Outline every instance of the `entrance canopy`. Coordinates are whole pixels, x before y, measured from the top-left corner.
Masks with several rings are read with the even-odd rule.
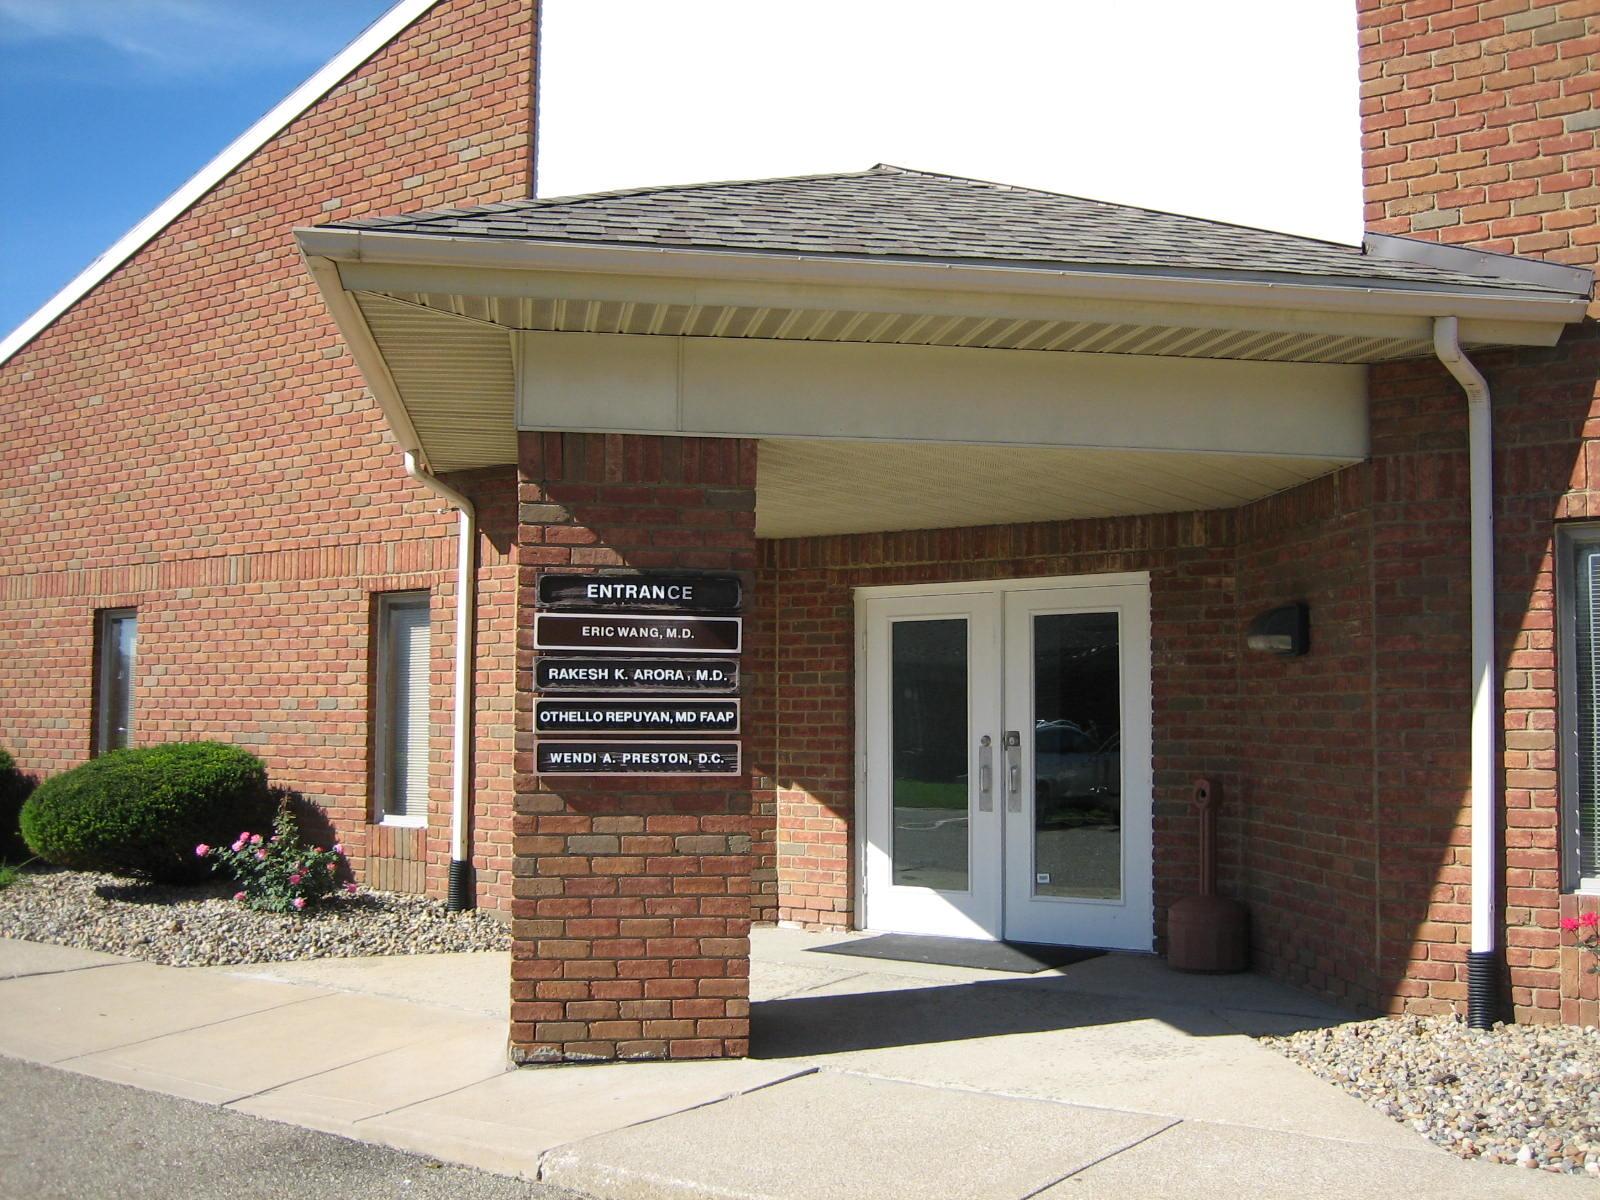
[[[644,190],[342,222],[296,233],[317,282],[400,441],[436,472],[515,462],[518,429],[730,436],[759,439],[758,534],[775,537],[1228,507],[1277,492],[1367,456],[1364,364],[1430,354],[1433,318],[1456,316],[1466,346],[1551,345],[1587,308],[1588,271],[1384,237],[1353,247],[996,184],[881,166],[862,173]]]

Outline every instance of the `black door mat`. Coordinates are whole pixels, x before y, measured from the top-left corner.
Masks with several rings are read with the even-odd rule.
[[[891,933],[812,948],[812,952],[1020,973],[1033,973],[1071,965],[1101,956],[1104,950],[1066,946]]]

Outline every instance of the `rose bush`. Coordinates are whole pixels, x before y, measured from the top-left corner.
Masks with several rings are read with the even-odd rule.
[[[215,847],[202,842],[193,848],[196,858],[207,859],[229,872],[239,888],[234,898],[254,908],[274,912],[300,912],[339,891],[338,873],[344,856],[341,844],[326,850],[306,844],[300,836],[287,801],[279,807],[270,836],[245,830],[229,845]],[[355,891],[355,884],[346,884],[346,891]]]
[[[1588,973],[1600,975],[1600,913],[1592,911],[1577,917],[1563,918],[1560,923],[1564,931],[1573,934],[1576,945],[1595,958],[1596,962],[1587,968]]]

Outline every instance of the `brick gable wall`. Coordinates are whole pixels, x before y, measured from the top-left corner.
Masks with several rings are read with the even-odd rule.
[[[424,860],[429,888],[443,888],[449,784],[454,522],[441,504],[405,479],[397,451],[298,255],[291,229],[333,219],[530,194],[535,15],[532,0],[446,0],[374,55],[0,368],[0,438],[7,450],[0,486],[0,739],[27,769],[50,774],[80,762],[89,754],[93,611],[110,605],[137,605],[140,615],[136,725],[139,741],[218,736],[263,755],[274,778],[326,806],[359,868],[368,852],[368,673],[371,594],[401,588],[431,588],[434,618],[433,824],[437,832],[408,851]],[[484,505],[478,674],[477,861],[486,902],[508,901],[512,683],[509,656],[515,628],[514,479],[509,469],[457,480]]]

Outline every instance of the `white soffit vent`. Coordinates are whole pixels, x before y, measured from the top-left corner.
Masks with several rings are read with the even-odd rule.
[[[429,467],[437,471],[461,470],[517,462],[512,332],[490,324],[364,294],[356,296],[364,320],[383,351],[389,372],[426,451]]]
[[[348,76],[441,0],[400,0],[337,55],[268,112],[0,342],[0,365],[7,361],[206,194]]]
[[[1211,453],[805,440],[762,440],[758,448],[757,537],[778,538],[1003,524],[1228,508],[1282,491],[1357,461],[1349,459]]]

